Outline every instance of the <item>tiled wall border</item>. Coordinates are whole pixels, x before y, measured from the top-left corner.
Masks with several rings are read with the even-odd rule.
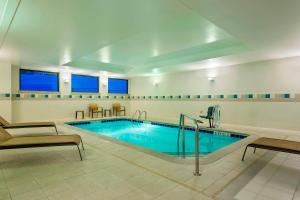
[[[213,95],[171,95],[149,96],[141,96],[119,95],[111,95],[103,96],[99,95],[83,94],[72,94],[68,95],[64,94],[52,94],[30,93],[17,93],[13,94],[7,93],[2,93],[0,96],[0,100],[7,100],[11,99],[16,100],[20,100],[24,99],[31,100],[49,100],[53,99],[58,100],[149,100],[153,101],[160,100],[158,101],[166,100],[171,101],[169,100],[178,101],[253,101],[276,102],[300,102],[300,93],[263,93],[256,94],[252,93],[246,94],[231,94],[227,95],[223,94]]]
[[[113,95],[103,96],[99,95],[83,94],[75,94],[77,95],[72,94],[68,95],[56,94],[52,94],[32,93],[19,93],[11,94],[8,93],[4,94],[0,94],[0,99],[3,100],[10,100],[8,99],[17,100],[65,100],[128,100],[130,96],[126,95]]]
[[[248,94],[231,94],[227,95],[223,94],[213,95],[173,95],[151,96],[129,96],[129,99],[134,100],[161,100],[188,101],[255,101],[276,102],[300,102],[300,93],[278,93],[274,94],[274,93],[263,93],[256,94],[250,93]]]
[[[0,95],[0,100],[10,100],[11,98],[11,94],[9,93],[3,93],[1,94]]]

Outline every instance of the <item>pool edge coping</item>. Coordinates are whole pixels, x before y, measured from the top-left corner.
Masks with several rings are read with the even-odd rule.
[[[60,124],[66,127],[78,131],[80,131],[87,134],[98,137],[107,141],[113,142],[136,150],[159,158],[168,161],[175,163],[182,164],[194,164],[195,160],[193,156],[184,158],[172,156],[145,148],[126,142],[119,140],[106,136],[99,134],[94,133],[94,132],[75,127],[71,125],[67,124],[67,123],[87,121],[97,121],[115,119],[130,119],[127,116],[123,117],[106,118],[98,119],[93,119],[70,121],[62,122],[64,123]],[[248,136],[238,141],[205,156],[201,156],[199,160],[201,165],[205,165],[213,163],[221,159],[227,155],[233,152],[258,138],[258,136],[253,134],[240,133],[235,131],[231,131],[218,129],[205,128],[201,127],[201,129],[212,131],[218,131],[222,132],[238,134],[243,135],[247,135]],[[176,124],[168,122],[162,122],[149,120],[145,120],[148,121],[156,122],[160,123],[164,123],[177,126]]]

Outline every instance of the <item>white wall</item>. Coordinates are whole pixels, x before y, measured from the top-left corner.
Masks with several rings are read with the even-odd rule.
[[[11,65],[8,63],[0,63],[0,94],[11,93]],[[0,99],[0,115],[7,119],[5,120],[11,121],[11,100],[9,99]]]
[[[153,95],[200,94],[223,94],[246,93],[282,92],[300,92],[300,81],[299,77],[300,73],[300,58],[296,58],[292,59],[276,60],[271,61],[251,63],[237,66],[209,69],[194,71],[173,73],[159,76],[142,77],[131,78],[131,95]],[[212,75],[216,76],[215,81],[210,83],[207,78]],[[158,82],[158,87],[153,85],[154,82]]]
[[[182,95],[187,94],[194,95],[217,94],[236,94],[259,93],[300,93],[300,58],[294,58],[292,59],[275,60],[271,61],[251,63],[237,66],[219,68],[195,71],[175,73],[160,76],[142,77],[131,78],[131,95]],[[166,100],[162,101],[152,100],[133,100],[131,104],[132,111],[139,109],[147,110],[150,117],[172,120],[177,120],[181,112],[192,114],[195,116],[199,115],[200,110],[206,110],[209,105],[220,104],[222,115],[222,124],[229,124],[271,128],[295,130],[300,131],[300,102],[265,102],[249,101],[243,102],[222,100],[224,101],[186,101]],[[212,75],[216,77],[214,82],[209,81],[207,77]],[[158,86],[153,86],[156,81]]]
[[[131,78],[130,83],[130,95],[182,95],[186,94],[191,95],[215,94],[272,93],[300,93],[300,58],[294,58],[292,59],[287,59],[253,63],[230,67],[219,68],[168,74],[160,76],[142,77]],[[203,100],[198,101],[154,100],[116,100],[125,105],[129,115],[137,109],[147,110],[149,118],[164,119],[177,121],[178,117],[181,112],[188,113],[198,117],[200,110],[206,111],[208,105],[220,104],[222,111],[222,123],[227,124],[283,129],[300,131],[300,123],[297,122],[300,118],[300,102],[278,102],[266,101],[262,102],[254,101],[215,101],[211,100],[207,101]],[[0,100],[0,114],[15,122],[24,121],[47,120],[74,118],[74,110],[86,110],[89,102],[97,102],[100,106],[109,107],[115,100],[71,100],[23,99],[21,100]],[[18,71],[19,67],[13,67],[11,72],[11,65],[2,63],[0,66],[0,93],[18,92],[19,78]],[[60,84],[61,86],[61,94],[70,94],[70,85],[63,83],[63,77]],[[208,81],[207,76],[216,75],[215,82]],[[71,72],[60,70],[62,76],[69,76]],[[107,87],[100,90],[105,91],[101,95],[107,95]],[[157,86],[152,85],[155,82],[159,82]],[[99,77],[103,80],[106,78]]]
[[[88,103],[96,103],[100,106],[104,108],[111,108],[111,104],[116,101],[108,100],[14,100],[12,104],[13,108],[13,119],[15,122],[30,121],[45,121],[52,120],[50,121],[61,120],[68,120],[75,117],[75,110],[84,110],[87,117],[88,109]],[[119,102],[124,106],[125,106],[128,112],[130,111],[130,102],[127,100],[116,100]],[[82,118],[80,114],[79,119]]]
[[[62,119],[67,119],[74,118],[75,114],[75,110],[83,110],[87,112],[87,108],[89,103],[96,103],[100,106],[104,108],[111,108],[111,104],[115,102],[120,102],[124,107],[125,105],[127,111],[130,112],[130,102],[127,100],[107,100],[85,99],[42,99],[36,98],[38,99],[16,99],[12,101],[12,122],[37,121],[44,121]],[[53,94],[58,94],[67,95],[71,94],[71,82],[70,84],[71,73],[98,76],[100,79],[99,85],[100,89],[100,94],[92,94],[95,95],[99,95],[104,96],[108,94],[107,81],[107,75],[96,72],[86,70],[74,69],[68,69],[56,67],[40,67],[22,67],[22,68],[38,70],[51,71],[60,73],[60,92]],[[16,66],[12,66],[12,93],[19,93],[19,71],[20,67]],[[70,83],[64,83],[64,79],[68,79]],[[23,92],[26,93],[38,93],[40,92]],[[47,92],[42,92],[40,93],[45,94]],[[88,95],[86,92],[84,95]]]

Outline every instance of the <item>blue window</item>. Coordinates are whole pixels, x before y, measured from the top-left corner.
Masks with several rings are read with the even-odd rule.
[[[121,94],[128,94],[128,80],[124,79],[119,79],[109,78],[108,81],[108,93]]]
[[[81,92],[94,93],[98,93],[99,91],[99,77],[98,77],[83,75],[72,74],[71,79],[72,88],[71,89],[72,92]]]
[[[41,91],[54,92],[58,92],[59,90],[59,73],[42,71],[29,70],[25,69],[20,69],[19,89],[22,91]]]

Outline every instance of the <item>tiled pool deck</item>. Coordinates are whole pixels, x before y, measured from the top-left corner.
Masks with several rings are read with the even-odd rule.
[[[193,163],[179,163],[168,161],[141,151],[100,138],[95,135],[72,129],[66,126],[61,123],[58,127],[61,134],[72,134],[74,133],[82,135],[85,146],[84,160],[80,161],[75,147],[58,147],[1,151],[0,156],[0,200],[17,199],[24,200],[28,199],[32,200],[37,199],[41,200],[46,199],[92,199],[128,199],[132,200],[151,199],[164,200],[215,199],[219,193],[231,183],[249,167],[264,155],[265,151],[260,150],[254,155],[250,150],[244,163],[240,161],[243,148],[239,148],[229,153],[221,159],[209,164],[201,165],[202,176],[196,177],[192,174],[194,167]],[[28,128],[27,133],[37,133],[42,130],[29,130]],[[48,134],[53,130],[41,129]],[[12,132],[16,135],[20,134],[20,130]]]

